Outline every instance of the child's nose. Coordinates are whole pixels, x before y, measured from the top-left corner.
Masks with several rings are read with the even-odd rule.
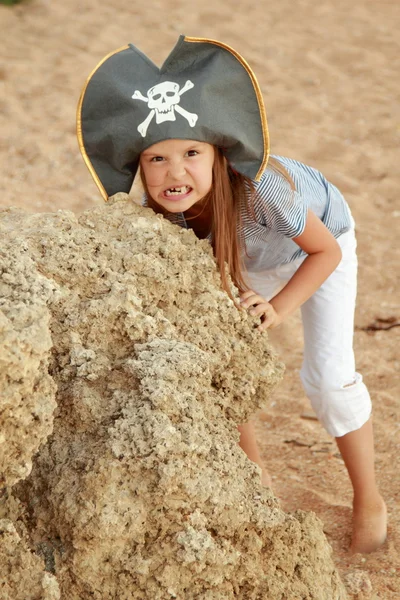
[[[185,176],[185,167],[183,162],[179,161],[172,163],[170,163],[169,169],[169,173],[171,177],[175,179],[180,179],[184,174]]]

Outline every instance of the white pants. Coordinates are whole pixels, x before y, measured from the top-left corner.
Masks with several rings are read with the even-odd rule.
[[[369,394],[360,374],[356,372],[353,345],[354,315],[357,284],[357,268],[356,243],[354,228],[337,238],[342,250],[342,260],[336,269],[313,295],[301,308],[304,336],[304,359],[300,375],[305,391],[321,423],[332,436],[339,437],[358,429],[369,419],[371,412],[371,402]],[[293,275],[305,258],[301,258],[293,262],[262,273],[248,273],[248,278],[252,289],[267,299],[272,298],[277,292]]]

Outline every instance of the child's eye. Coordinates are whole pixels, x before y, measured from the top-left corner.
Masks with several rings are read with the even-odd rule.
[[[198,151],[194,150],[189,150],[187,153],[188,156],[196,156],[198,153]]]
[[[151,162],[161,162],[163,159],[163,157],[159,156],[155,156],[151,158]]]

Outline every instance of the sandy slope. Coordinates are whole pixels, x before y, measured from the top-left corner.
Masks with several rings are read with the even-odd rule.
[[[399,364],[399,327],[367,334],[363,329],[378,317],[400,319],[398,231],[400,227],[398,148],[400,140],[399,76],[400,48],[398,38],[400,7],[396,0],[379,2],[334,0],[318,2],[306,0],[255,3],[248,0],[241,0],[233,13],[233,2],[205,0],[195,6],[181,0],[121,2],[33,0],[13,7],[0,6],[3,49],[0,69],[1,151],[2,187],[0,206],[21,206],[33,211],[52,211],[63,207],[77,212],[102,201],[80,157],[75,137],[75,108],[84,79],[98,61],[111,50],[132,41],[160,64],[181,34],[221,39],[243,53],[259,77],[267,105],[273,153],[288,155],[320,168],[347,196],[358,225],[360,276],[356,339],[358,365],[373,396],[375,421],[378,477],[390,511],[390,534],[386,547],[369,557],[347,557],[351,494],[344,467],[332,441],[316,422],[300,418],[309,408],[299,383],[298,372],[301,362],[301,324],[296,315],[270,335],[287,365],[286,377],[273,402],[259,418],[257,428],[264,455],[273,474],[275,487],[285,509],[315,510],[322,519],[342,574],[361,569],[369,574],[377,599],[394,599],[400,597],[400,510],[398,502],[400,495],[399,457],[400,443]]]

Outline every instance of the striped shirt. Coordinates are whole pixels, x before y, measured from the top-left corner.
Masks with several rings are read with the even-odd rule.
[[[254,182],[256,193],[254,204],[255,221],[245,210],[242,216],[247,255],[244,262],[247,270],[253,272],[268,270],[293,261],[305,255],[304,251],[291,239],[302,234],[305,228],[308,208],[312,210],[336,238],[351,228],[351,217],[349,208],[344,198],[337,188],[331,183],[317,170],[295,160],[278,156],[274,156],[284,167],[291,177],[295,185],[295,192],[285,178],[271,168],[266,169],[259,182]]]
[[[254,182],[256,193],[254,204],[254,216],[244,208],[242,214],[242,222],[246,251],[244,260],[247,271],[255,273],[275,268],[280,265],[289,263],[305,255],[303,251],[292,239],[302,234],[306,224],[307,210],[311,209],[322,221],[336,238],[351,228],[351,216],[347,203],[338,189],[317,170],[295,160],[278,156],[274,156],[285,168],[295,184],[295,192],[285,178],[270,167],[265,170],[259,182]],[[165,218],[176,224],[188,228],[183,213],[169,213]]]

